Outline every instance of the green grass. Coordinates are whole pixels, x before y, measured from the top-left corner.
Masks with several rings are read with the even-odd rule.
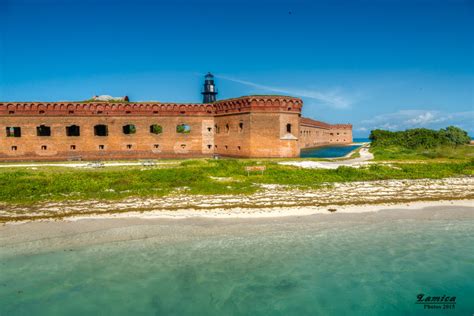
[[[410,149],[398,146],[381,146],[371,147],[370,151],[374,154],[376,160],[449,160],[468,161],[474,158],[474,146],[464,145],[460,145],[458,146],[441,146],[429,149]]]
[[[79,200],[113,200],[131,197],[157,197],[176,193],[197,194],[250,194],[260,189],[258,184],[279,184],[295,186],[302,188],[319,188],[322,184],[337,182],[394,179],[440,178],[474,174],[474,164],[473,160],[464,162],[398,163],[390,165],[375,164],[365,168],[357,169],[346,167],[341,167],[335,170],[307,169],[278,165],[276,161],[266,160],[251,160],[225,159],[219,160],[201,159],[199,160],[185,160],[176,165],[153,168],[131,167],[109,167],[102,169],[82,169],[43,167],[37,169],[15,168],[0,171],[0,202],[31,205],[37,202]],[[268,168],[262,176],[257,172],[247,176],[244,166],[263,164]]]

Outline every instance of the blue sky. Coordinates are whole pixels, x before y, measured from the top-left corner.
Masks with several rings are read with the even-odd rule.
[[[286,94],[301,97],[304,101],[303,115],[333,123],[353,122],[355,136],[366,136],[372,128],[402,129],[414,127],[439,128],[454,124],[474,133],[474,1],[383,0],[377,1],[335,1],[223,0],[219,1],[83,0],[0,0],[0,101],[32,101],[84,100],[96,94],[129,95],[132,101],[147,100],[184,102],[201,102],[200,91],[204,74],[208,71],[215,73],[221,99],[251,94]]]

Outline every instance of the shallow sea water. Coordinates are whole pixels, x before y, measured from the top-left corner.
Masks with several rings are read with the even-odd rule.
[[[420,315],[472,315],[474,311],[474,220],[399,219],[376,221],[369,218],[363,221],[321,222],[314,219],[262,221],[252,223],[212,222],[144,224],[71,234],[66,237],[50,237],[0,248],[0,315]],[[424,310],[422,305],[414,304],[418,293],[457,296],[457,304],[454,310]],[[71,238],[92,241],[79,245],[69,245]],[[104,237],[114,235],[113,240]]]
[[[329,146],[307,149],[301,150],[300,157],[303,158],[331,158],[344,157],[352,151],[362,146],[360,145],[354,145],[346,146],[342,145],[340,146]]]

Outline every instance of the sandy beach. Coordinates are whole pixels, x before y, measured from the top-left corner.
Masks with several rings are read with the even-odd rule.
[[[87,219],[118,219],[125,218],[154,219],[176,219],[199,218],[219,219],[260,218],[289,217],[295,216],[324,215],[329,215],[334,213],[353,214],[378,212],[382,210],[417,210],[428,207],[466,207],[471,208],[474,212],[474,200],[445,200],[441,201],[417,201],[401,203],[368,204],[356,205],[336,205],[314,206],[281,207],[261,208],[236,208],[204,210],[186,209],[180,209],[172,211],[165,211],[161,210],[155,211],[118,213],[87,215],[76,215],[69,217],[65,217],[63,221],[77,221]]]

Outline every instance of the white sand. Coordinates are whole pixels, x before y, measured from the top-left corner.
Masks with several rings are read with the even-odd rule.
[[[290,207],[260,208],[251,209],[247,208],[238,208],[203,210],[198,210],[180,209],[173,211],[158,211],[136,212],[116,213],[66,217],[64,221],[75,221],[87,219],[111,219],[126,218],[157,219],[163,218],[170,219],[199,218],[212,218],[216,219],[223,218],[262,218],[277,217],[300,216],[305,216],[317,214],[324,214],[328,215],[344,213],[347,214],[353,214],[371,212],[375,212],[392,209],[401,210],[411,210],[437,206],[448,206],[471,207],[474,212],[474,200],[449,200],[445,201],[424,201],[401,203],[368,204],[362,205],[345,205],[341,206],[337,205],[319,206]],[[329,209],[336,209],[336,212],[330,212]]]

